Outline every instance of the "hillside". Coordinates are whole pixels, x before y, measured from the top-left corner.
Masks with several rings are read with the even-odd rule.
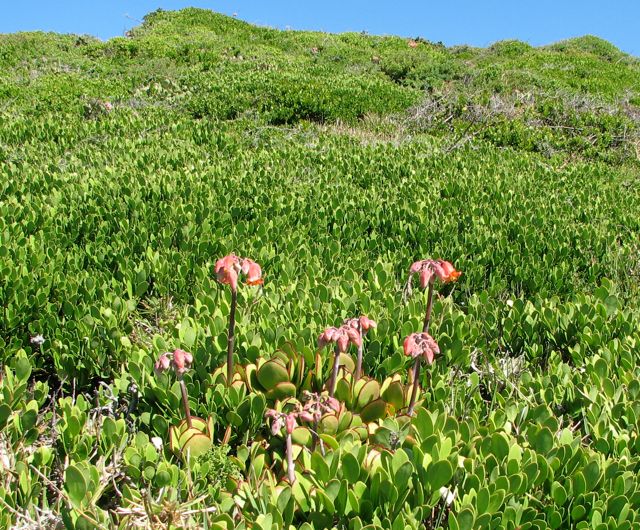
[[[253,26],[203,9],[151,13],[128,36],[103,42],[88,36],[27,33],[0,35],[0,461],[0,528],[37,521],[49,527],[194,528],[640,528],[639,354],[640,341],[640,60],[591,35],[539,48],[515,40],[485,48],[447,47],[421,39],[275,30]],[[330,390],[333,354],[316,346],[321,331],[362,313],[378,322],[364,339],[364,379],[353,375],[355,347],[343,355],[335,392],[342,409],[324,409],[320,424],[301,424],[294,433],[295,479],[285,453],[286,428],[269,430],[266,409],[298,414],[309,394]],[[448,259],[463,274],[436,282],[430,332],[440,348],[434,362],[421,367],[416,415],[408,415],[415,363],[403,350],[404,338],[422,329],[430,289],[405,289],[411,263],[428,258]],[[234,386],[227,388],[228,323],[234,302],[224,275],[213,272],[218,259],[233,252],[261,264],[265,285],[237,288]],[[180,348],[194,355],[186,374],[153,374],[157,356]],[[180,437],[171,428],[185,428],[182,387],[193,416],[211,419]],[[203,456],[186,459],[186,446]]]

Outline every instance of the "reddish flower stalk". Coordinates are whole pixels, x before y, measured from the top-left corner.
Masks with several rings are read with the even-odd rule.
[[[335,348],[334,360],[332,369],[332,373],[330,381],[329,390],[329,396],[332,397],[334,396],[340,365],[340,350],[337,344]]]
[[[186,386],[182,376],[179,376],[178,379],[180,386],[182,398],[183,406],[185,413],[188,428],[192,428],[192,421],[188,399],[188,396]]]
[[[297,412],[283,413],[269,408],[265,413],[266,417],[272,420],[271,430],[273,435],[276,436],[285,426],[286,437],[287,476],[290,484],[294,483],[296,479],[295,474],[295,467],[293,457],[293,453],[292,434],[297,425],[296,419],[299,413]]]
[[[318,342],[318,346],[322,349],[328,344],[332,342],[336,344],[331,378],[329,385],[329,396],[333,398],[335,391],[340,364],[340,354],[346,352],[350,343],[354,343],[358,348],[362,342],[362,338],[359,332],[349,325],[343,324],[340,328],[332,327],[327,328],[319,337]]]
[[[363,315],[358,318],[346,319],[343,324],[353,328],[357,330],[360,336],[360,341],[358,345],[357,356],[357,360],[355,374],[355,380],[357,380],[361,377],[362,373],[363,347],[363,340],[364,336],[368,331],[369,329],[377,327],[377,323]]]
[[[411,396],[409,405],[408,410],[408,415],[411,416],[413,415],[419,384],[420,368],[420,359],[416,358],[414,362],[413,373],[413,383]]]
[[[421,362],[420,357],[416,357],[414,362],[413,373],[413,386],[409,406],[408,413],[411,417],[415,404],[419,383],[418,383],[420,374]],[[427,307],[423,324],[423,333],[427,334],[429,329],[433,303],[434,283],[432,280],[429,284]],[[406,355],[406,348],[405,353]]]
[[[235,338],[235,318],[237,303],[237,291],[232,288],[231,295],[231,303],[229,319],[227,352],[227,385],[230,386],[233,380],[233,372],[234,368],[233,357]]]
[[[434,286],[434,282],[430,282],[429,286],[428,295],[427,306],[423,323],[423,332],[426,333],[429,331],[431,316],[433,304]]]
[[[173,353],[165,352],[159,357],[154,366],[154,372],[161,373],[171,368],[175,371],[180,385],[183,406],[188,427],[192,429],[192,421],[188,399],[188,395],[183,376],[190,367],[193,361],[193,357],[191,353],[185,351],[177,348]]]
[[[249,285],[259,285],[263,283],[261,268],[257,263],[248,258],[240,258],[234,254],[230,254],[218,260],[215,265],[215,271],[218,281],[222,284],[226,284],[230,285],[231,291],[231,303],[229,319],[227,355],[227,386],[231,386],[233,378],[233,357],[235,338],[235,319],[237,303],[237,296],[238,278],[241,273],[246,276],[245,282]]]
[[[288,482],[293,485],[296,479],[295,475],[295,471],[293,458],[292,435],[289,433],[287,433],[286,438],[287,467]]]

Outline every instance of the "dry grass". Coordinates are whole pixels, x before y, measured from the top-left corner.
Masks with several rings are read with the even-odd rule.
[[[397,117],[383,116],[368,114],[355,126],[340,121],[333,123],[328,123],[319,125],[319,130],[324,133],[347,136],[356,140],[362,145],[392,144],[398,146],[411,138],[402,120]]]

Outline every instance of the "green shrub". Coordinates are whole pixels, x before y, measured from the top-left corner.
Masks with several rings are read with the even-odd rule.
[[[640,340],[640,187],[638,183],[638,62],[606,43],[586,37],[538,49],[519,42],[501,42],[487,50],[445,47],[417,38],[415,47],[402,38],[265,29],[201,9],[152,13],[126,37],[103,42],[84,37],[35,33],[0,35],[0,528],[24,523],[54,527],[317,528],[634,528],[640,523],[638,414],[640,399],[637,363]],[[345,408],[291,434],[296,483],[287,482],[286,438],[265,424],[266,409],[289,413],[326,385],[335,353],[316,349],[320,331],[363,313],[378,322],[363,344],[363,379],[340,373],[335,391]],[[450,259],[463,274],[434,297],[431,331],[441,353],[419,379],[419,404],[413,417],[402,414],[411,382],[402,340],[423,327],[425,294],[403,295],[410,264],[426,257]],[[224,379],[231,294],[216,283],[215,260],[232,252],[255,259],[263,268],[264,286],[238,291],[232,385]],[[156,358],[179,348],[192,353],[191,369],[177,378],[153,372]],[[196,419],[196,433],[185,427],[184,399]],[[348,370],[353,350],[339,359]],[[189,451],[212,447],[193,460]]]

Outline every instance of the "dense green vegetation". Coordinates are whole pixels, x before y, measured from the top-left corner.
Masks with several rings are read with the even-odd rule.
[[[37,521],[46,526],[146,528],[640,528],[640,369],[640,61],[591,36],[537,49],[513,40],[482,49],[444,46],[418,39],[272,30],[201,10],[151,13],[128,37],[102,42],[87,36],[36,34],[0,35],[0,528]],[[297,433],[295,483],[288,483],[282,435],[272,435],[264,416],[266,408],[291,408],[306,390],[319,391],[331,373],[332,351],[316,352],[321,331],[362,313],[378,321],[363,343],[367,391],[345,373],[335,393],[346,408],[320,425],[324,450]],[[430,257],[448,259],[463,273],[458,281],[438,288],[430,330],[442,353],[422,373],[421,400],[414,417],[403,415],[411,361],[403,354],[403,338],[421,330],[427,295],[418,289],[409,297],[404,290],[411,262]],[[200,458],[187,459],[168,432],[184,418],[179,381],[169,374],[154,375],[157,356],[178,347],[193,353],[193,367],[184,376],[192,414],[212,420],[205,433],[215,442]],[[214,262],[233,251],[262,265],[264,286],[239,288],[235,346],[238,380],[228,389],[224,377],[231,292],[215,280]],[[283,395],[272,391],[275,380],[292,385]],[[259,372],[272,357],[270,376]],[[382,399],[381,411],[366,407]]]

